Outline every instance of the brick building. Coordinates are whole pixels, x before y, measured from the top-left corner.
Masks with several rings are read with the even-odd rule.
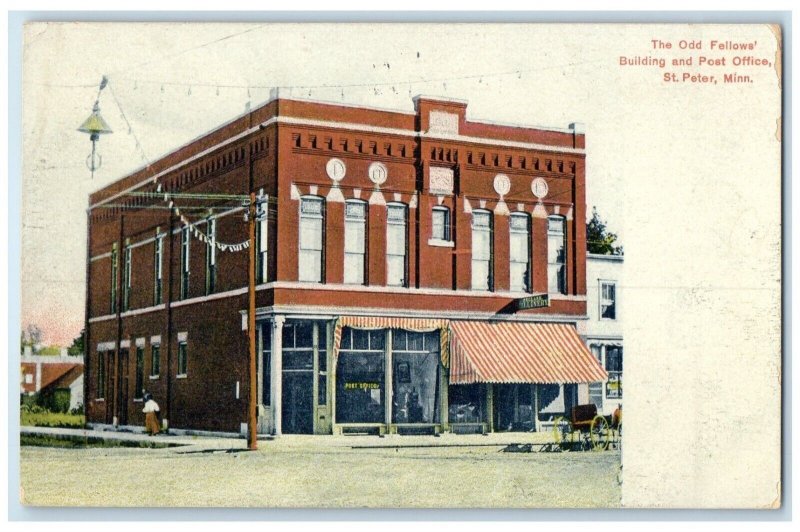
[[[247,235],[242,206],[227,196],[261,192],[267,197],[265,218],[257,224],[256,250],[259,428],[260,433],[404,432],[530,430],[539,427],[540,413],[559,394],[566,405],[578,402],[578,385],[607,377],[578,335],[586,317],[585,136],[579,123],[564,129],[512,126],[468,120],[466,101],[417,96],[413,113],[281,98],[276,95],[268,102],[89,196],[86,411],[90,424],[143,425],[140,401],[145,389],[154,395],[170,428],[239,432],[247,418],[248,377],[247,318],[248,252],[240,252]]]

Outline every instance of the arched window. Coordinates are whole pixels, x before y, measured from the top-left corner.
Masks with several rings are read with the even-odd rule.
[[[565,294],[567,293],[566,280],[566,272],[565,217],[553,215],[548,218],[548,292]]]
[[[471,286],[473,290],[492,290],[492,264],[493,260],[492,245],[492,214],[488,211],[474,210],[472,214],[472,282]]]
[[[510,252],[509,256],[510,260],[510,290],[520,292],[530,292],[530,219],[527,213],[512,213],[510,217]]]
[[[323,237],[324,219],[323,200],[318,197],[309,196],[301,198],[300,211],[299,237],[298,280],[308,282],[323,282]]]
[[[344,254],[344,283],[364,285],[365,280],[366,227],[366,216],[367,212],[366,202],[358,200],[348,200],[345,205],[345,231]]]

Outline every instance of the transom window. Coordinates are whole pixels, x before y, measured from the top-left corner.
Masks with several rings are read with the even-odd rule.
[[[492,251],[492,225],[491,214],[487,211],[473,211],[472,222],[472,282],[471,286],[473,290],[491,290],[492,284],[491,280],[493,252]]]
[[[323,203],[321,198],[313,197],[306,197],[301,199],[299,237],[299,280],[307,282],[322,282],[323,268],[323,236],[324,218]]]
[[[407,278],[406,274],[407,268],[406,262],[407,246],[406,216],[407,212],[406,206],[401,204],[389,204],[387,207],[387,286],[406,286]]]
[[[365,280],[366,223],[366,203],[362,201],[348,201],[345,206],[345,229],[344,258],[344,283],[349,284],[364,284]]]

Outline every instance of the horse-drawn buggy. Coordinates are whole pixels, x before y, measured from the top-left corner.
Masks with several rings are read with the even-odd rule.
[[[621,436],[621,406],[610,416],[599,415],[595,404],[585,404],[572,407],[569,417],[565,416],[559,416],[555,418],[552,430],[555,443],[563,450],[584,449],[590,449],[598,451],[610,448],[618,448]]]

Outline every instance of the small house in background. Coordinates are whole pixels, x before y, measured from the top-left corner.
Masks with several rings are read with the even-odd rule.
[[[71,357],[66,355],[66,350],[62,350],[62,356],[45,356],[24,354],[21,359],[21,401],[28,404],[35,403],[52,411],[61,412],[67,412],[83,405],[83,383],[84,361],[82,356]]]
[[[607,381],[591,383],[583,386],[588,386],[588,402],[594,403],[601,414],[610,415],[622,403],[623,381],[623,342],[622,321],[620,311],[621,282],[623,274],[623,265],[624,257],[620,255],[602,255],[588,253],[587,258],[587,309],[589,318],[586,324],[586,341],[592,353],[606,371],[608,376]]]

